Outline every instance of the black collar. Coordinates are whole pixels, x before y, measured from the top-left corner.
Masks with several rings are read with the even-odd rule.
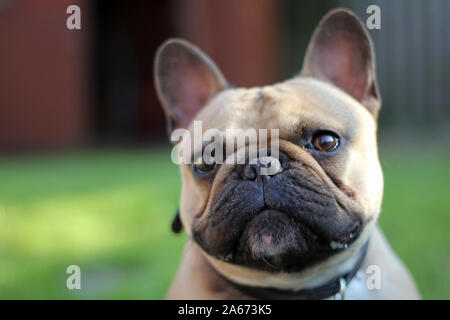
[[[334,296],[342,290],[344,289],[343,286],[347,286],[359,270],[367,253],[368,243],[367,241],[361,249],[360,257],[351,271],[335,278],[323,285],[316,287],[307,289],[295,290],[285,290],[272,288],[256,287],[239,284],[225,277],[216,271],[218,274],[237,290],[250,297],[258,299],[281,300],[314,300],[325,299]]]

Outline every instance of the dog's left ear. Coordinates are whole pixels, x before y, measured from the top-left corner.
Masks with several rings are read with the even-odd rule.
[[[377,85],[375,67],[375,57],[371,38],[360,21],[354,13],[346,9],[335,9],[327,14],[321,21],[315,31],[309,44],[304,61],[301,76],[317,78],[331,83],[349,94],[367,108],[376,119],[381,103]]]

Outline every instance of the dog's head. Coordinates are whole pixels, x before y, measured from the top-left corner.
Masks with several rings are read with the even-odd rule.
[[[185,41],[176,39],[165,42],[158,51],[155,63],[155,79],[158,94],[167,116],[170,133],[177,128],[186,128],[194,136],[193,120],[201,121],[203,131],[214,128],[224,132],[228,129],[278,129],[279,143],[277,170],[267,175],[261,175],[262,162],[218,164],[211,157],[196,164],[181,164],[182,187],[180,207],[181,220],[188,233],[203,250],[208,259],[223,273],[243,272],[289,273],[302,271],[331,259],[343,261],[357,251],[365,242],[379,212],[383,186],[382,172],[378,160],[376,138],[377,118],[380,102],[375,73],[374,55],[370,38],[356,16],[348,10],[339,9],[331,12],[321,21],[310,42],[300,74],[292,79],[269,86],[249,88],[235,88],[229,85],[215,64],[200,49]],[[245,152],[246,160],[250,160],[250,152]]]

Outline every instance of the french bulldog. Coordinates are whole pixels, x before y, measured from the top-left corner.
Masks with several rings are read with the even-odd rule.
[[[355,14],[346,9],[335,9],[327,14],[318,25],[309,44],[300,74],[288,80],[263,87],[237,88],[229,84],[214,62],[198,48],[185,40],[171,38],[159,47],[155,60],[155,81],[157,93],[166,115],[169,132],[182,128],[193,135],[193,121],[200,121],[204,129],[215,128],[221,131],[231,128],[254,129],[278,129],[278,171],[265,175],[260,173],[264,162],[233,164],[202,161],[194,164],[182,163],[180,169],[182,180],[179,214],[174,222],[175,229],[184,227],[188,235],[180,266],[167,295],[168,299],[414,299],[421,298],[410,273],[390,247],[377,224],[383,193],[383,177],[377,150],[377,119],[381,101],[376,78],[374,53],[371,38]]]

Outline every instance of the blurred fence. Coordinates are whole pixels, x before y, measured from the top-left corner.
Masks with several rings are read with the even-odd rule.
[[[346,7],[354,10],[363,22],[369,16],[366,12],[368,6],[374,4],[381,8],[381,30],[371,30],[377,53],[377,70],[383,103],[380,120],[381,128],[407,133],[414,132],[422,136],[439,133],[435,138],[450,137],[450,0],[324,0],[318,1],[276,0],[169,0],[162,2],[138,0],[129,3],[116,0],[47,0],[41,3],[31,0],[0,1],[0,151],[19,148],[26,150],[59,146],[68,147],[92,143],[117,142],[133,143],[165,140],[164,117],[154,91],[152,63],[155,50],[161,42],[169,37],[183,37],[197,44],[214,59],[230,82],[238,86],[249,86],[265,84],[291,77],[299,72],[303,55],[314,28],[326,12],[335,7]],[[70,4],[79,4],[82,12],[82,29],[75,31],[66,29],[66,7]]]
[[[433,0],[425,1],[417,0],[397,1],[346,0],[338,1],[340,5],[353,8],[360,17],[367,17],[366,8],[371,4],[377,3],[381,9],[381,30],[374,30],[370,32],[373,37],[376,46],[378,75],[384,104],[382,116],[385,123],[390,126],[420,126],[429,128],[440,127],[447,129],[450,121],[450,1],[444,0]]]

